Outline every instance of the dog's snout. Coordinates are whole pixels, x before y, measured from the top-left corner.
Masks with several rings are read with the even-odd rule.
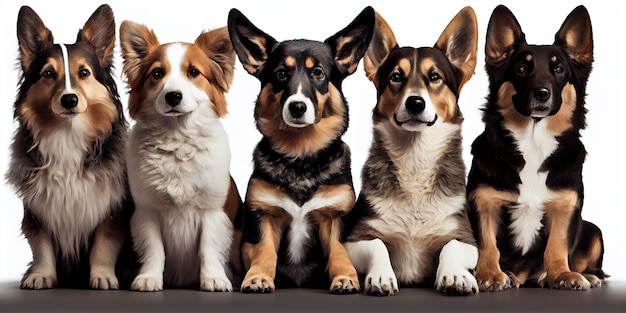
[[[166,93],[165,98],[166,102],[171,106],[173,107],[177,105],[182,101],[183,97],[182,93],[177,91],[175,92],[170,92]]]
[[[60,102],[61,102],[61,106],[66,109],[71,109],[77,106],[78,104],[78,96],[75,94],[66,94],[61,97]]]
[[[307,107],[305,103],[301,101],[296,101],[289,103],[289,111],[293,118],[301,118],[305,113],[307,109]]]
[[[422,97],[418,96],[412,96],[407,99],[405,104],[407,111],[411,114],[419,114],[423,112],[425,108],[425,101]]]
[[[539,101],[544,102],[550,99],[550,91],[546,88],[544,87],[534,88],[533,94],[534,98]]]

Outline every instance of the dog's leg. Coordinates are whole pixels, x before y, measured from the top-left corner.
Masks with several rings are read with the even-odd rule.
[[[131,230],[133,238],[135,251],[138,253],[140,263],[142,264],[139,273],[130,286],[132,290],[141,291],[159,291],[163,289],[163,276],[165,261],[165,254],[159,218],[157,213],[144,208],[142,209],[138,207],[133,215],[131,222]]]
[[[259,232],[254,236],[258,236],[259,242],[253,242],[245,241],[242,247],[242,255],[245,267],[248,269],[241,286],[241,292],[248,293],[271,293],[275,290],[274,280],[276,272],[277,260],[277,253],[279,246],[282,230],[286,221],[281,223],[277,220],[272,223],[267,216],[260,212],[253,211],[247,214],[252,214],[259,213],[255,222],[259,223],[257,229],[250,229],[250,231]],[[246,224],[246,228],[254,228]]]
[[[367,273],[364,285],[364,294],[376,296],[391,296],[396,294],[399,290],[397,279],[394,271],[392,267],[388,251],[383,241],[377,238],[372,240],[365,240],[354,242],[346,242],[344,245],[358,273]]]
[[[570,258],[570,266],[572,271],[583,273],[583,276],[589,280],[592,288],[601,286],[603,281],[607,276],[602,269],[602,265],[604,248],[603,240],[601,230],[595,225],[587,221],[583,221],[583,226],[577,244],[574,249]]]
[[[200,239],[200,289],[206,291],[232,291],[233,287],[231,282],[228,278],[224,266],[226,265],[230,251],[232,242],[233,228],[230,220],[226,214],[221,210],[210,210],[203,213],[202,219],[202,231]]]
[[[42,230],[28,210],[25,209],[22,224],[22,230],[31,248],[33,256],[33,260],[29,268],[22,278],[21,284],[21,288],[26,289],[44,289],[53,288],[57,285],[56,258],[53,246],[51,235],[43,230]]]
[[[497,247],[497,241],[496,236],[500,222],[500,218],[503,205],[512,202],[513,196],[506,192],[498,191],[490,187],[480,187],[471,192],[470,199],[472,206],[476,209],[478,217],[478,227],[479,255],[475,273],[480,291],[499,291],[511,288],[512,284],[516,287],[520,286],[515,279],[512,279],[501,270],[499,262],[500,257],[500,253]]]
[[[476,279],[470,271],[474,269],[477,263],[478,257],[478,250],[475,246],[455,240],[452,240],[443,247],[439,256],[439,263],[436,276],[436,281],[435,285],[437,290],[444,293],[464,295],[478,292],[478,285]]]
[[[547,273],[545,281],[541,281],[541,285],[546,285],[552,288],[574,290],[586,290],[591,288],[591,284],[581,273],[573,272],[569,269],[568,256],[569,249],[568,244],[569,232],[571,219],[578,205],[578,193],[572,190],[560,191],[556,198],[546,203],[545,210],[547,216],[550,229],[548,240],[544,254],[544,267]]]
[[[119,285],[118,280],[115,274],[115,266],[120,252],[124,243],[125,238],[129,235],[127,229],[123,226],[129,226],[121,219],[126,215],[122,213],[117,216],[108,218],[97,227],[94,237],[94,241],[90,256],[90,286],[94,289],[118,289]]]

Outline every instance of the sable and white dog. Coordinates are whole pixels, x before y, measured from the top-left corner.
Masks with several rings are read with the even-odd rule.
[[[374,295],[394,295],[398,290],[398,283],[405,285],[434,285],[442,293],[467,294],[478,292],[477,283],[471,272],[476,265],[478,253],[467,216],[465,194],[465,169],[462,157],[461,123],[463,119],[457,103],[461,88],[472,76],[476,64],[477,46],[477,21],[473,10],[467,6],[458,13],[443,32],[433,48],[399,47],[391,29],[384,19],[377,13],[375,34],[364,58],[364,67],[367,75],[377,88],[377,104],[373,112],[374,136],[369,156],[362,171],[362,190],[354,208],[345,219],[347,241],[345,245],[359,274],[366,275],[364,293]]]
[[[225,27],[202,33],[194,43],[175,43],[160,44],[155,34],[143,25],[125,20],[119,29],[124,62],[124,69],[130,89],[129,110],[131,117],[138,123],[132,128],[127,157],[130,189],[137,207],[131,221],[131,230],[135,248],[142,264],[138,274],[131,286],[132,290],[147,291],[163,290],[163,286],[195,288],[208,291],[232,291],[232,284],[228,266],[232,253],[237,254],[237,249],[231,249],[237,234],[232,224],[242,202],[229,172],[231,155],[227,135],[219,119],[227,113],[226,95],[233,78],[235,54]]]

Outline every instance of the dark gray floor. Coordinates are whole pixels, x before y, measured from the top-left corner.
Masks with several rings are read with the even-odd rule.
[[[169,290],[153,293],[143,293],[127,291],[104,291],[56,289],[39,291],[19,290],[17,282],[7,283],[0,283],[0,312],[253,312],[419,312],[599,312],[626,312],[626,281],[609,281],[604,286],[584,292],[563,291],[534,288],[524,288],[494,293],[483,292],[473,296],[459,297],[445,296],[429,288],[404,288],[394,297],[379,298],[360,295],[339,296],[329,294],[323,290],[301,289],[283,289],[271,294],[212,293],[190,290]]]

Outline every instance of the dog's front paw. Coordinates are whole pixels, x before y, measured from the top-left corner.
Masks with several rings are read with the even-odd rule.
[[[44,289],[48,289],[56,287],[57,280],[55,273],[48,273],[32,272],[25,275],[22,280],[20,287],[23,289],[37,289],[35,290]]]
[[[112,271],[102,271],[92,271],[90,275],[90,285],[92,289],[109,290],[116,290],[119,288],[119,284],[114,272]]]
[[[163,280],[162,276],[146,274],[139,274],[134,280],[131,285],[130,289],[136,291],[142,291],[146,292],[155,291],[159,291],[163,290]]]
[[[358,277],[355,276],[353,277],[346,275],[338,275],[333,278],[330,288],[330,293],[335,294],[355,294],[359,292],[359,288]]]
[[[232,283],[228,278],[224,277],[223,278],[219,277],[201,277],[200,284],[200,290],[212,292],[229,292],[233,290]]]
[[[481,272],[477,271],[475,276],[479,287],[479,291],[500,291],[508,289],[512,287],[519,287],[519,283],[517,279],[512,273],[507,274],[499,270],[494,270],[487,272]]]
[[[445,294],[456,295],[466,295],[478,293],[478,284],[475,277],[467,270],[463,268],[459,268],[455,269],[450,267],[440,266],[437,274],[435,286],[438,291]]]
[[[379,269],[373,268],[368,274],[365,279],[364,294],[375,296],[392,296],[396,294],[399,290],[396,276],[392,268],[384,269]]]
[[[274,283],[272,278],[266,275],[260,274],[255,275],[251,275],[250,277],[246,276],[246,277],[242,283],[241,288],[241,293],[272,293],[275,288]]]
[[[582,274],[575,272],[565,272],[550,278],[548,274],[547,282],[541,279],[540,280],[540,284],[544,286],[547,284],[551,288],[555,289],[572,290],[589,290],[592,286],[589,280],[586,279]]]

